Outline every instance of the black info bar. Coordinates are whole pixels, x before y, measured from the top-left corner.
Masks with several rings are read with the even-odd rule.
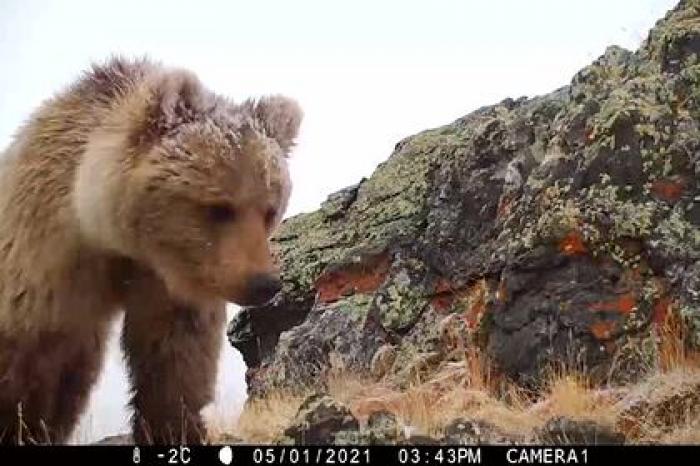
[[[670,446],[648,445],[621,446],[548,445],[487,446],[483,445],[427,446],[276,446],[228,445],[184,446],[26,446],[0,447],[0,465],[61,465],[65,464],[76,465],[122,466],[137,465],[151,466],[182,465],[192,466],[239,465],[467,465],[475,464],[492,465],[558,465],[581,464],[596,465],[644,462],[650,461],[654,464],[670,461],[680,464],[694,464],[700,456],[700,446]]]

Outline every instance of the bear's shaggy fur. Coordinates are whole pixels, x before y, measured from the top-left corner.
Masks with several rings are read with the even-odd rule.
[[[291,187],[286,162],[303,117],[297,103],[280,95],[235,104],[207,90],[191,72],[164,67],[151,61],[115,59],[95,67],[66,90],[43,104],[28,120],[0,161],[0,443],[66,442],[100,370],[107,328],[120,309],[126,312],[122,340],[131,376],[134,438],[139,443],[201,442],[205,433],[199,410],[211,400],[223,330],[225,301],[248,305],[268,301],[280,288],[267,240],[285,211]]]

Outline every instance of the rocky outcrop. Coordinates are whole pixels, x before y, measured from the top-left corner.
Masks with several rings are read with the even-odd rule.
[[[448,445],[500,444],[515,444],[520,442],[524,443],[525,439],[518,439],[514,434],[503,432],[495,426],[485,421],[460,418],[456,418],[444,428],[445,434],[441,442]]]
[[[581,420],[571,419],[564,417],[556,417],[548,421],[541,427],[537,429],[536,436],[542,443],[558,445],[566,444],[589,445],[615,445],[624,444],[625,438],[623,434],[614,430],[607,426],[602,425],[590,420]]]
[[[326,395],[318,394],[309,397],[302,403],[296,417],[285,431],[284,436],[295,444],[301,444],[320,445],[333,443],[337,434],[344,431],[354,431],[358,429],[359,425],[357,421],[346,407]]]
[[[637,436],[644,432],[655,431],[662,432],[671,430],[679,423],[685,422],[700,414],[700,372],[680,369],[663,376],[656,376],[637,385],[618,402],[619,415],[616,427],[631,436]]]
[[[426,445],[514,444],[527,438],[504,432],[486,421],[457,418],[448,423],[440,434],[432,436],[422,433],[417,427],[406,424],[394,414],[388,411],[378,411],[371,414],[365,422],[360,422],[349,409],[328,395],[318,393],[308,397],[302,404],[290,425],[276,443],[289,444],[384,445],[391,444]]]
[[[574,76],[570,84],[545,96],[507,100],[478,110],[450,124],[404,139],[371,177],[330,196],[317,211],[287,219],[274,239],[283,267],[284,290],[270,305],[243,310],[230,325],[230,340],[247,361],[249,389],[254,396],[276,386],[294,387],[319,385],[325,372],[340,365],[402,382],[428,372],[473,347],[483,348],[504,374],[525,384],[537,383],[543,371],[560,363],[583,369],[600,381],[622,381],[635,378],[658,362],[671,328],[676,339],[681,328],[687,345],[700,345],[700,12],[696,1],[683,1],[653,28],[641,49],[633,53],[614,46]]]

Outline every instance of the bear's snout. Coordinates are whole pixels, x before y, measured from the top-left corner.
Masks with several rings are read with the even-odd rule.
[[[239,303],[245,306],[260,305],[264,304],[271,300],[282,288],[282,282],[278,276],[266,274],[259,274],[252,277],[247,284],[247,288],[245,302]]]

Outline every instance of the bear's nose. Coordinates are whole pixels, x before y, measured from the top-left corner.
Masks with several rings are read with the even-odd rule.
[[[249,282],[248,285],[246,305],[261,305],[266,303],[274,297],[279,292],[282,287],[282,283],[279,277],[272,275],[260,274],[252,277]]]

